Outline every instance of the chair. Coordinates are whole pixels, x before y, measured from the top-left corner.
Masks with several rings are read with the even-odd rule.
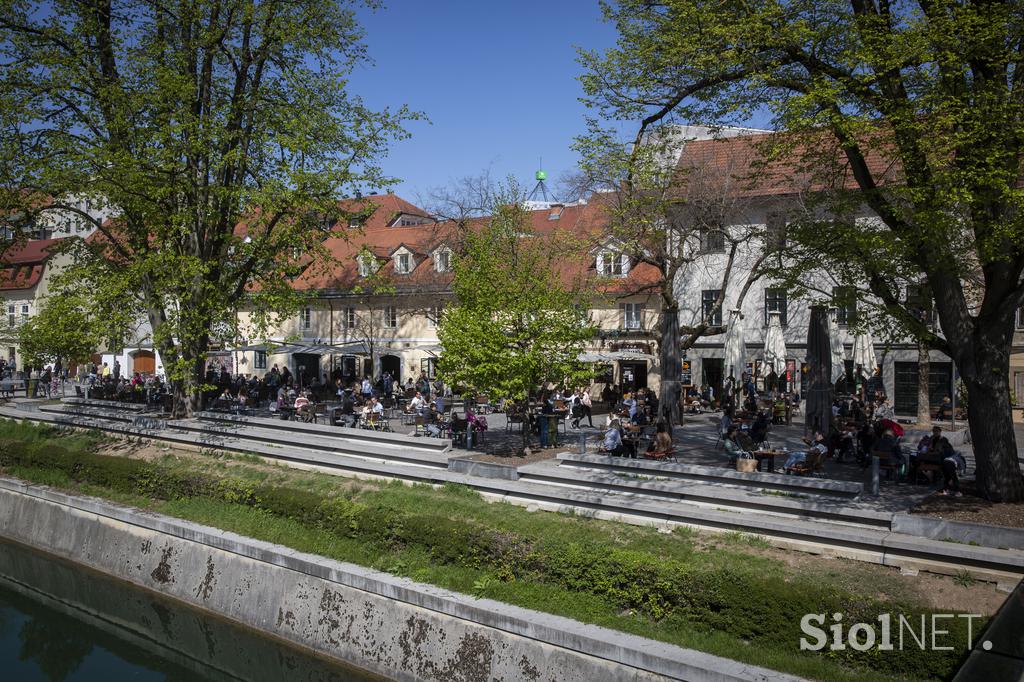
[[[521,412],[517,411],[515,412],[508,412],[506,416],[506,433],[513,433],[513,424],[518,424],[521,432],[525,427],[525,421],[526,423],[525,415]]]
[[[415,427],[414,436],[421,436],[426,434],[426,430],[427,418],[421,415],[416,415],[414,422]]]
[[[485,394],[477,394],[476,399],[477,411],[482,414],[486,415],[491,413],[493,409],[489,401],[489,397]]]
[[[827,455],[818,451],[817,449],[813,449],[802,462],[798,462],[788,470],[792,473],[803,476],[810,476],[819,473],[824,465],[824,461]]]
[[[453,419],[451,422],[450,427],[453,443],[455,445],[461,443],[464,447],[466,444],[466,434],[468,426],[468,421],[464,419]]]
[[[318,423],[321,417],[323,418],[325,423],[327,423],[327,407],[325,403],[318,403],[314,405],[312,415],[313,423]]]
[[[649,451],[642,453],[643,458],[659,461],[668,461],[677,462],[675,449],[673,448],[665,452]]]

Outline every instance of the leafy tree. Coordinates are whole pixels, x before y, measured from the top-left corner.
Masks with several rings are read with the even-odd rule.
[[[452,289],[456,303],[445,309],[437,332],[443,349],[437,370],[446,383],[513,399],[523,399],[548,382],[572,384],[585,381],[589,376],[579,357],[595,330],[586,316],[584,280],[563,275],[571,270],[571,259],[579,254],[570,237],[559,231],[544,236],[534,233],[514,184],[500,191],[493,215],[463,235],[463,251],[455,257]]]
[[[89,279],[97,299],[116,300],[144,315],[175,390],[176,414],[199,407],[206,354],[214,325],[233,325],[238,307],[254,310],[249,322],[259,331],[296,312],[304,298],[289,285],[291,277],[325,259],[322,229],[341,213],[337,200],[363,184],[386,186],[376,162],[390,140],[405,135],[402,124],[414,115],[406,110],[373,112],[347,90],[346,75],[366,57],[353,4],[342,0],[174,0],[170,2],[100,0],[96,2],[0,0],[0,176],[9,188],[55,196],[101,196],[120,212],[115,221],[96,225],[100,235],[78,250],[80,274]],[[26,211],[62,209],[89,217],[55,200],[42,209],[26,206]]]
[[[45,298],[38,313],[27,320],[18,328],[18,343],[26,365],[37,367],[60,360],[66,366],[85,361],[102,343],[103,335],[95,317],[90,311],[88,302],[79,297],[56,295],[51,295]]]
[[[1024,301],[1024,214],[1019,180],[1024,132],[1023,10],[1020,3],[862,0],[757,0],[741,3],[709,3],[698,0],[622,0],[603,8],[620,33],[617,45],[603,54],[583,53],[587,99],[606,119],[639,121],[637,141],[673,121],[714,124],[742,123],[757,109],[769,111],[781,132],[762,148],[768,172],[774,159],[784,158],[810,178],[807,195],[819,203],[814,213],[853,216],[861,208],[871,209],[874,221],[813,221],[789,235],[803,246],[792,255],[823,269],[846,268],[870,291],[871,299],[932,348],[948,354],[958,366],[968,393],[968,417],[976,455],[978,487],[992,501],[1024,500],[1024,483],[1018,461],[1009,400],[1009,360],[1016,310]],[[939,330],[922,325],[891,275],[925,282],[937,307]]]

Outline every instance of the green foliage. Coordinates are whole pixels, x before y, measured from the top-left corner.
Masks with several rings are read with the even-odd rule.
[[[391,140],[405,136],[404,123],[420,116],[406,109],[373,111],[348,90],[347,77],[366,57],[355,1],[211,0],[167,4],[118,1],[109,4],[0,0],[0,184],[33,190],[20,208],[30,214],[75,209],[67,199],[78,195],[105,201],[118,213],[112,223],[97,223],[99,237],[74,244],[74,281],[97,302],[135,317],[145,318],[169,376],[197,391],[210,341],[256,336],[296,311],[306,297],[290,285],[303,270],[324,266],[323,228],[344,217],[337,200],[363,186],[388,186],[377,162]],[[236,314],[241,307],[250,313],[240,328]]]
[[[583,381],[587,373],[577,358],[595,331],[582,306],[586,299],[581,280],[563,274],[571,271],[572,237],[557,230],[546,236],[534,232],[515,185],[511,183],[496,202],[491,216],[479,229],[466,232],[463,252],[455,258],[453,290],[456,305],[446,308],[437,332],[444,350],[437,369],[446,383],[509,398],[523,398],[546,382]]]
[[[66,365],[85,361],[101,344],[104,337],[103,330],[112,320],[102,319],[91,310],[88,300],[72,293],[50,295],[43,299],[41,309],[18,328],[18,343],[26,365],[39,367],[60,360]]]

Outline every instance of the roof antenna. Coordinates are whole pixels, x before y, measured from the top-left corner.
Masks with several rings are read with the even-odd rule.
[[[558,201],[552,192],[550,193],[546,184],[547,174],[544,170],[537,170],[535,174],[535,178],[538,182],[527,196],[527,201],[541,201],[547,203],[553,203]],[[543,168],[542,157],[539,160],[539,168]]]

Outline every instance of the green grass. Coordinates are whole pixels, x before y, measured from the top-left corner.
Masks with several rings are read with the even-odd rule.
[[[463,485],[434,486],[364,481],[301,471],[213,451],[192,457],[164,454],[150,468],[136,467],[142,474],[122,473],[120,489],[95,485],[67,472],[39,465],[40,455],[31,456],[32,465],[11,465],[6,473],[31,481],[73,490],[227,530],[305,552],[378,569],[481,598],[489,598],[814,679],[831,680],[917,679],[918,669],[911,659],[891,675],[830,657],[798,651],[798,642],[772,636],[776,610],[768,604],[773,599],[803,598],[805,593],[848,593],[848,603],[873,605],[873,595],[883,594],[893,612],[922,607],[915,595],[894,577],[871,566],[855,564],[809,576],[760,550],[769,548],[765,539],[737,532],[704,536],[680,526],[670,532],[567,513],[534,512],[506,503],[486,503],[476,491]],[[703,617],[691,618],[687,607],[649,608],[644,600],[623,606],[636,595],[637,585],[616,583],[625,576],[645,576],[622,570],[634,563],[664,572],[682,571],[722,594],[706,595]],[[518,563],[477,557],[430,534],[430,525],[438,521],[485,530],[489,537],[519,542],[528,554]],[[86,454],[102,441],[94,434],[76,434],[0,422],[0,447],[52,448]],[[340,508],[368,513],[360,533],[346,533],[343,526],[290,519],[318,499],[346,501]],[[215,492],[162,500],[139,494],[135,488],[152,489],[159,476],[231,481],[229,488],[208,488]],[[566,552],[595,557],[593,567],[566,559]],[[266,499],[271,508],[260,507],[259,494],[283,491]],[[619,557],[605,566],[603,556]],[[656,583],[642,589],[660,590]]]

